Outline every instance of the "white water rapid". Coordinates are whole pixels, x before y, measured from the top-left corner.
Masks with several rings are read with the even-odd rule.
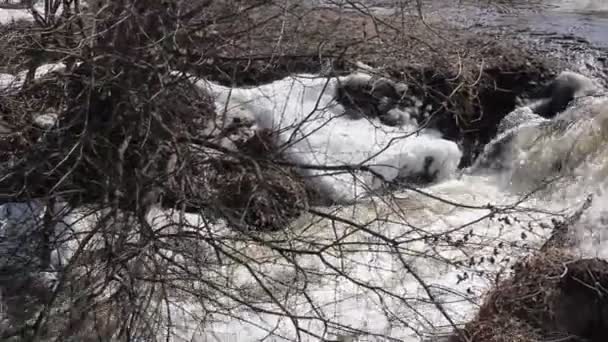
[[[453,324],[463,323],[474,315],[483,295],[497,280],[508,276],[510,264],[539,248],[552,232],[551,222],[580,208],[589,195],[593,196],[592,205],[573,229],[574,250],[582,256],[607,257],[608,196],[605,192],[608,179],[608,97],[602,96],[577,98],[567,110],[550,120],[539,118],[527,108],[518,108],[503,121],[501,134],[487,147],[501,145],[500,153],[491,157],[501,162],[490,169],[478,164],[466,170],[456,170],[461,153],[456,143],[443,139],[437,131],[421,130],[408,109],[398,112],[406,121],[399,127],[385,126],[376,119],[352,119],[344,115],[344,108],[334,100],[335,87],[349,78],[326,78],[313,75],[297,75],[258,87],[232,89],[208,82],[198,81],[199,85],[215,95],[217,108],[225,108],[228,116],[253,118],[258,129],[273,129],[281,132],[277,143],[284,147],[288,159],[293,162],[319,166],[334,165],[366,166],[375,172],[375,177],[364,171],[337,174],[324,170],[306,171],[306,175],[336,201],[346,204],[314,209],[322,215],[305,215],[284,232],[276,234],[290,241],[280,246],[309,251],[325,246],[319,253],[287,257],[264,244],[231,238],[235,233],[218,222],[209,233],[255,261],[246,267],[233,264],[213,266],[218,275],[230,275],[231,281],[221,302],[205,303],[207,311],[221,305],[232,307],[229,315],[217,314],[203,327],[193,318],[202,313],[199,304],[182,298],[171,303],[172,341],[285,341],[299,338],[304,341],[332,340],[373,341],[385,336],[402,341],[418,341],[433,334],[450,331]],[[26,204],[0,204],[3,257],[15,252],[28,253],[19,243],[30,225],[43,217],[43,204],[34,202]],[[433,161],[426,168],[437,176],[434,183],[417,191],[403,189],[389,195],[375,196],[381,177],[389,181],[399,176],[422,171],[429,159]],[[84,234],[97,218],[78,210],[69,214],[57,231],[59,235]],[[53,253],[53,264],[59,270],[73,255],[82,236],[64,244]],[[175,214],[157,208],[148,218],[152,228],[180,220]],[[252,310],[230,296],[245,290],[258,300],[258,310]],[[202,217],[190,214],[185,218],[196,234],[206,234],[196,229],[206,224]],[[293,320],[279,314],[287,312],[303,317],[298,321],[299,335]],[[259,285],[261,280],[280,301],[276,302]],[[300,271],[305,269],[310,279],[302,280]]]
[[[455,168],[460,157],[454,143],[441,138],[438,132],[424,131],[414,135],[418,128],[413,120],[399,128],[387,127],[372,119],[352,120],[343,116],[343,108],[331,100],[337,80],[301,75],[256,88],[231,90],[211,84],[212,92],[218,96],[218,108],[251,113],[260,127],[281,130],[280,144],[294,136],[303,138],[287,148],[287,156],[295,162],[320,165],[353,164],[363,163],[373,168],[378,167],[389,181],[399,172],[420,170],[426,157],[432,157],[440,176],[436,183],[423,190],[436,197],[404,190],[390,196],[365,199],[351,205],[325,209],[360,224],[375,232],[404,243],[398,250],[404,258],[393,256],[389,247],[353,252],[347,258],[348,274],[367,286],[356,285],[344,277],[308,288],[308,292],[325,313],[349,327],[406,341],[419,341],[420,335],[450,327],[448,318],[459,323],[471,318],[482,294],[491,287],[498,274],[507,271],[512,262],[538,248],[551,233],[551,220],[580,208],[589,195],[593,195],[593,204],[574,231],[577,251],[583,256],[594,256],[600,253],[607,221],[605,186],[608,179],[608,151],[605,147],[608,137],[608,98],[602,96],[577,99],[567,110],[551,120],[541,119],[526,108],[519,108],[503,120],[509,129],[491,143],[505,145],[499,158],[504,161],[499,169],[488,170],[475,166],[462,173]],[[367,176],[327,175],[318,170],[315,179],[337,199],[355,200],[356,195],[375,189]],[[325,220],[311,224],[312,218],[303,218],[293,227],[294,231],[313,230],[316,238],[330,241],[336,229],[342,233],[354,228]],[[234,335],[237,341],[256,341],[264,336],[265,330],[232,320],[214,325],[214,330]],[[276,325],[289,337],[290,321],[263,315],[248,314],[248,318],[269,329]],[[336,273],[330,267],[346,261],[334,257],[328,266],[315,257],[302,257],[301,263],[320,272]],[[447,233],[457,243],[425,241],[424,237]],[[355,229],[351,242],[374,240],[371,236]],[[289,272],[289,268],[274,266],[264,270],[277,276]],[[298,312],[309,312],[314,308],[294,300]],[[391,293],[382,298],[368,288],[377,286]],[[505,210],[492,218],[487,204]],[[310,322],[309,330],[321,332],[322,324]],[[254,287],[253,280],[243,276],[243,283]],[[306,125],[297,125],[305,118],[312,119]],[[506,134],[513,136],[507,143],[502,137]],[[463,204],[452,206],[447,201]]]

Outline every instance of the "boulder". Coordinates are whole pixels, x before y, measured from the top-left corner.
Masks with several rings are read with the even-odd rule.
[[[602,92],[602,87],[598,83],[586,76],[575,72],[567,71],[562,71],[560,74],[540,89],[539,93],[525,104],[531,108],[533,112],[543,117],[550,118],[565,110],[572,101],[578,98],[599,94]]]

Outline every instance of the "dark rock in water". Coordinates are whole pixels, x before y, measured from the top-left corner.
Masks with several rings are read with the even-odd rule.
[[[602,89],[593,80],[583,75],[574,72],[564,71],[547,85],[543,87],[535,97],[528,104],[534,112],[546,118],[550,118],[565,110],[571,102],[573,100],[580,97],[592,95],[599,93]]]
[[[605,341],[608,334],[608,262],[598,259],[577,259],[557,249],[551,249],[516,265],[513,277],[502,282],[488,296],[475,319],[450,340],[450,342],[464,341],[461,337],[466,337],[469,342],[555,341],[585,341],[596,342]]]

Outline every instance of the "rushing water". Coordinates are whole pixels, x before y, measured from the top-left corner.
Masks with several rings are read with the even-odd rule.
[[[286,234],[291,240],[289,249],[310,250],[332,245],[317,255],[301,255],[289,259],[266,246],[252,241],[225,240],[243,254],[258,261],[247,268],[236,266],[214,268],[218,274],[231,273],[231,289],[248,289],[267,311],[281,311],[259,287],[259,278],[285,280],[271,283],[273,294],[282,299],[281,305],[303,316],[315,314],[351,328],[404,341],[420,341],[421,336],[452,329],[446,316],[458,324],[472,317],[484,294],[515,260],[535,251],[551,234],[551,220],[576,211],[591,195],[592,205],[572,230],[573,250],[583,256],[608,257],[608,215],[606,211],[608,175],[608,98],[602,96],[577,99],[567,110],[551,120],[540,120],[526,108],[517,109],[507,118],[513,122],[490,144],[504,144],[501,169],[483,169],[455,170],[460,154],[454,143],[441,138],[435,131],[409,136],[418,129],[414,121],[408,122],[401,133],[374,120],[353,120],[343,117],[344,108],[332,100],[338,80],[306,75],[299,75],[256,88],[231,89],[204,82],[199,83],[215,94],[219,108],[227,108],[233,116],[246,115],[254,118],[259,128],[281,128],[283,143],[295,136],[299,142],[291,145],[286,154],[292,161],[313,164],[365,163],[390,180],[398,173],[419,170],[428,156],[433,157],[442,178],[421,192],[402,190],[390,196],[372,196],[376,185],[370,176],[314,174],[316,181],[338,200],[346,199],[347,204],[318,210],[346,219],[341,222],[306,216],[297,221]],[[219,314],[205,328],[190,320],[200,307],[181,298],[172,305],[172,319],[178,321],[174,328],[187,341],[259,341],[271,332],[284,338],[273,336],[266,340],[279,341],[295,338],[294,324],[289,318],[253,311],[228,298],[219,303],[233,308],[229,316]],[[496,25],[575,34],[598,44],[608,43],[608,38],[600,34],[608,25],[604,15],[607,7],[598,1],[562,1],[514,11],[491,10]],[[3,237],[18,236],[24,227],[23,216],[40,216],[42,208],[3,204],[0,208]],[[301,326],[320,335],[327,327],[320,320],[302,320]],[[171,214],[158,210],[150,220],[153,226],[173,220]],[[298,278],[301,269],[319,278],[301,287]],[[74,213],[70,219],[80,232],[85,231],[89,220],[81,222]],[[213,233],[214,240],[232,234],[220,225]],[[377,239],[379,235],[401,243],[394,247]],[[191,226],[201,225],[201,218],[190,215]],[[69,258],[71,246],[64,246],[63,258]],[[355,201],[359,193],[368,191],[370,196]],[[356,229],[346,221],[365,226],[366,230]],[[396,141],[388,151],[381,147],[390,141]],[[504,142],[502,136],[508,133],[514,138]],[[301,340],[314,341],[319,339],[305,336]],[[303,118],[307,119],[306,125],[296,125]],[[337,339],[330,331],[324,337]],[[387,292],[380,296],[377,288]],[[372,340],[359,335],[361,341]],[[213,302],[206,309],[214,310]]]

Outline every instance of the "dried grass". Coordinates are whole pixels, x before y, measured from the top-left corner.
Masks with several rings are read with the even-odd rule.
[[[542,341],[549,339],[561,339],[565,341],[601,341],[596,338],[608,334],[608,325],[598,312],[606,312],[608,303],[603,299],[604,295],[598,289],[608,284],[608,262],[596,259],[577,260],[573,255],[561,249],[552,248],[522,261],[515,266],[513,277],[502,282],[489,294],[475,319],[466,325],[462,333],[470,339],[466,342],[506,342],[519,341],[523,342]]]

